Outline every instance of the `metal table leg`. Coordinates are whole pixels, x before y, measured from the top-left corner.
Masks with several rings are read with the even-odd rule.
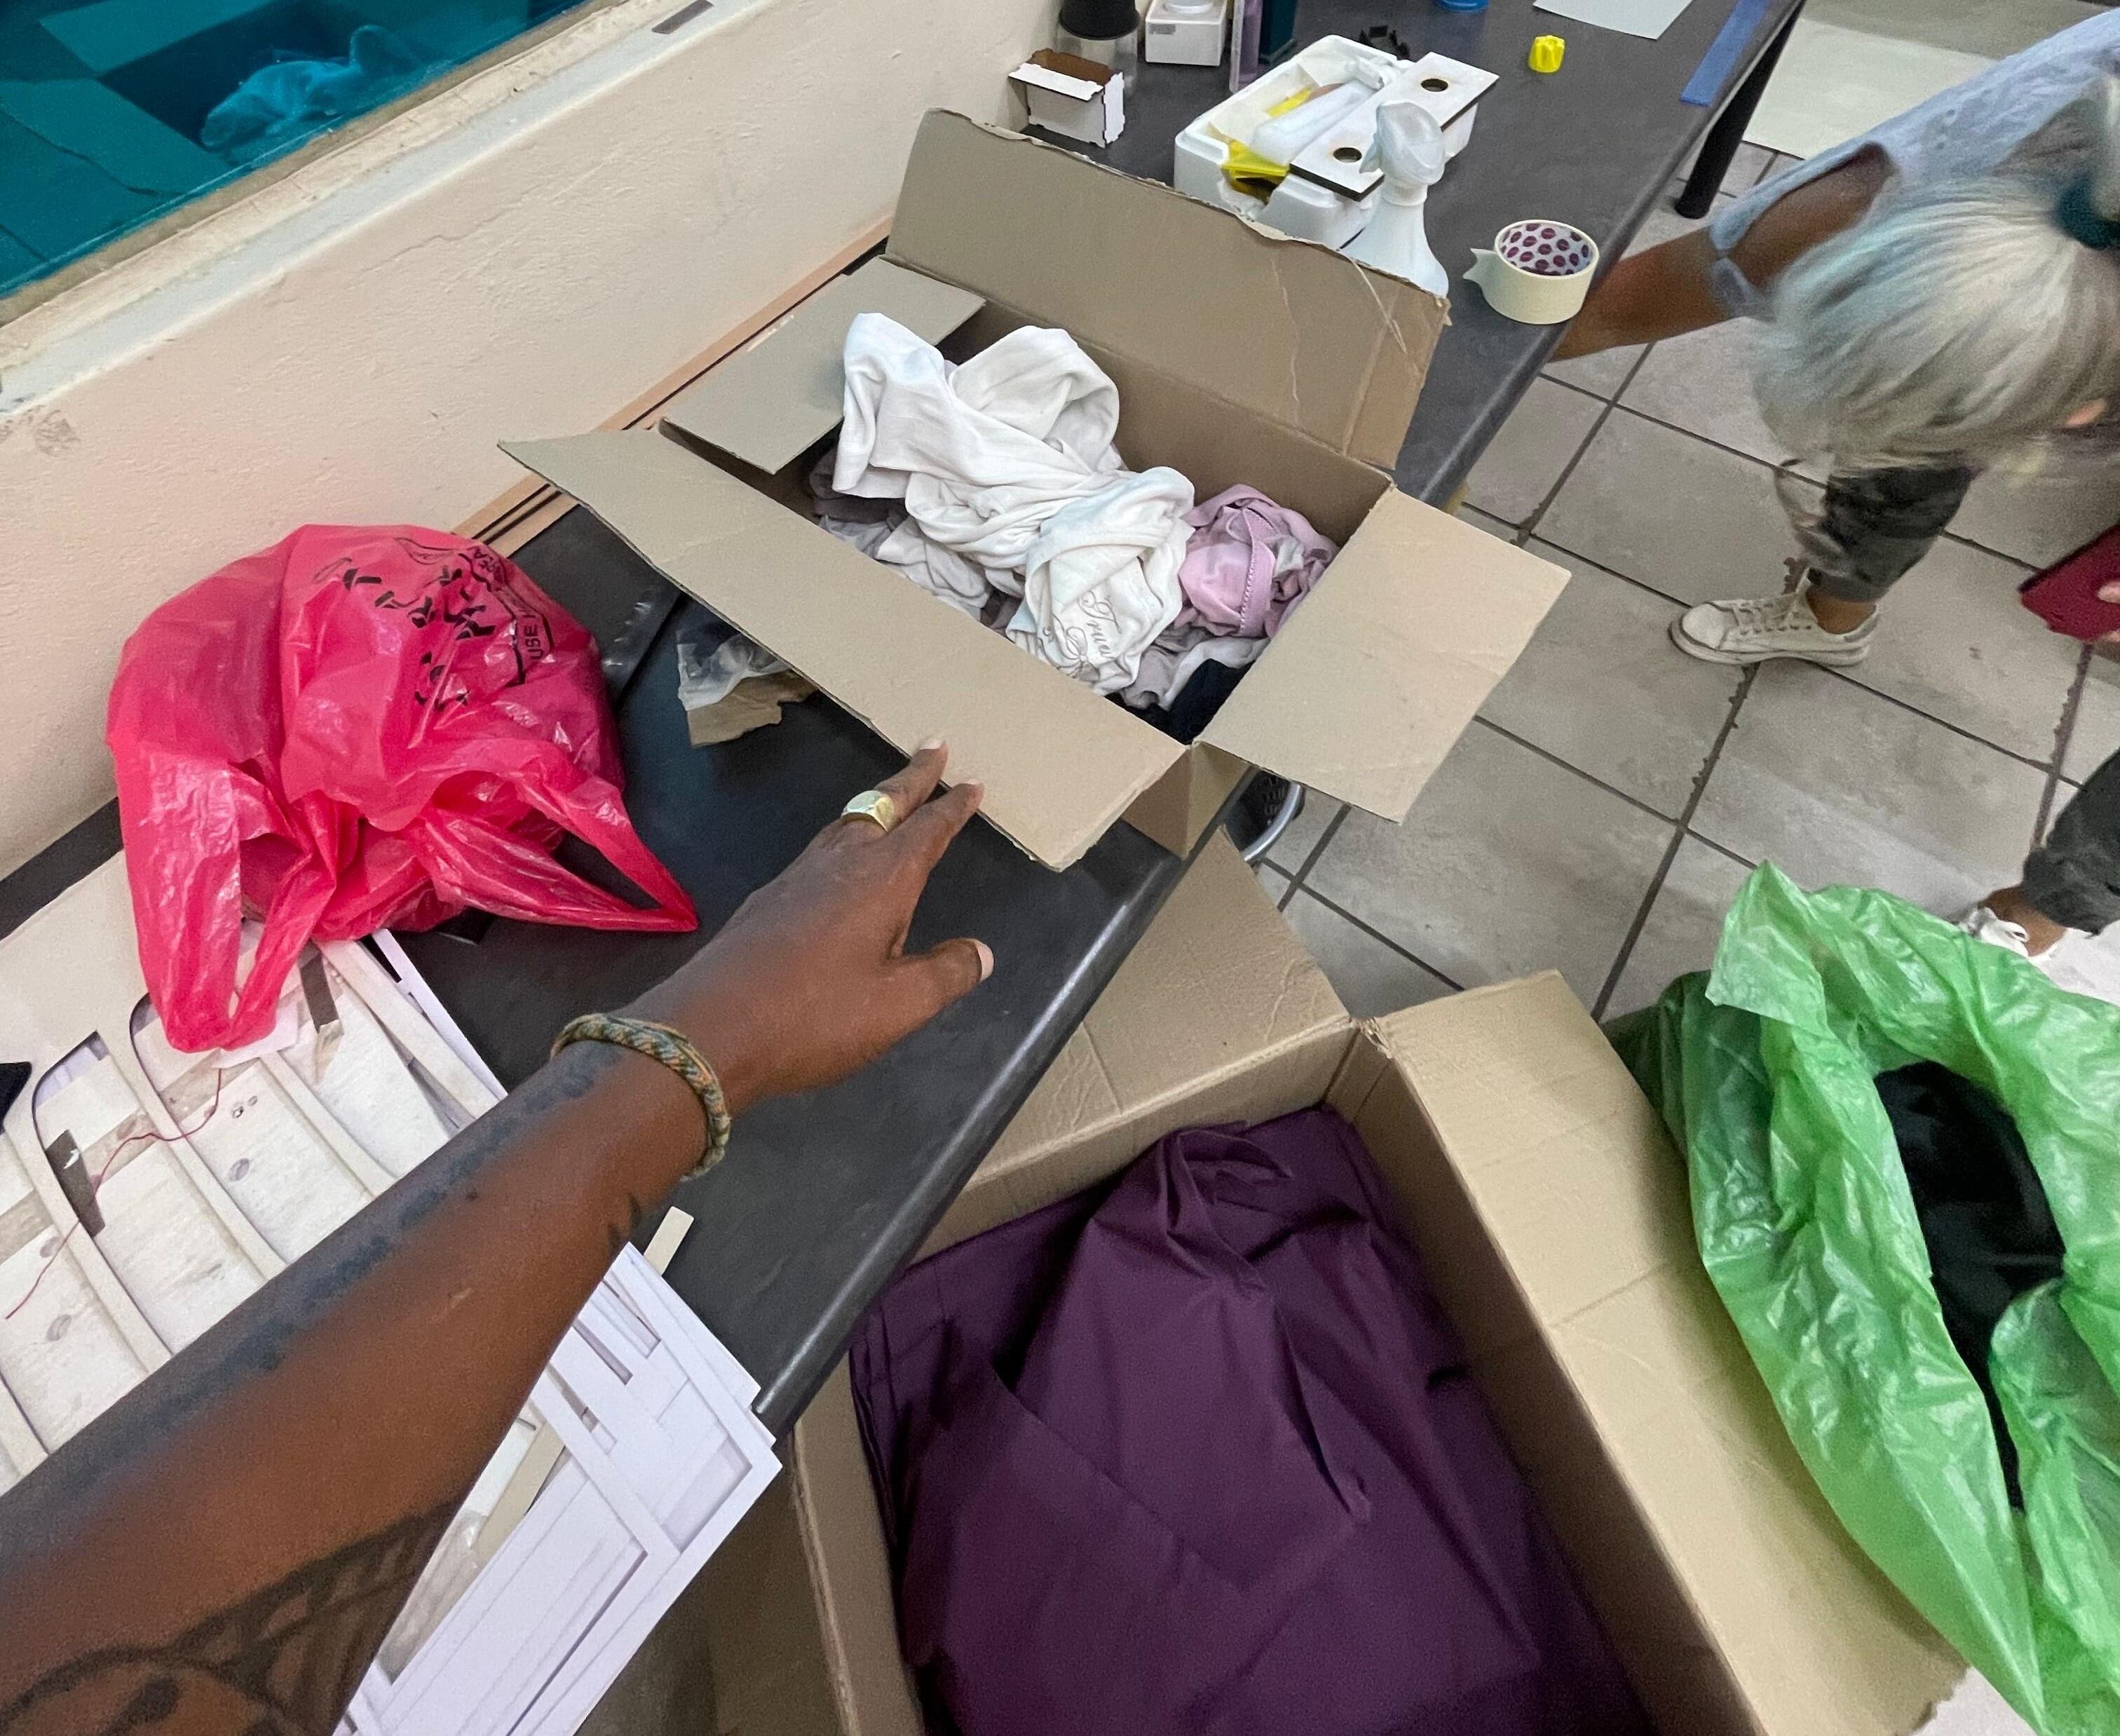
[[[1801,5],[1790,16],[1712,125],[1703,142],[1685,186],[1674,204],[1678,214],[1692,220],[1707,215],[1729,169],[1777,63],[1802,11]]]

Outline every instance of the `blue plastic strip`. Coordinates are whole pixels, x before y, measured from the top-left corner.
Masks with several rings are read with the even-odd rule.
[[[1681,93],[1681,101],[1692,106],[1712,105],[1768,11],[1770,0],[1736,0],[1732,12]]]

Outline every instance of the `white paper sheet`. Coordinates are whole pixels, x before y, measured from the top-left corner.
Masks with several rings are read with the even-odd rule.
[[[1535,0],[1534,9],[1577,21],[1649,40],[1657,40],[1686,7],[1690,0]]]
[[[356,943],[323,947],[338,1036],[322,1045],[299,979],[288,984],[275,1041],[241,1054],[186,1054],[170,1047],[138,976],[122,858],[89,877],[0,946],[0,1050],[30,1059],[35,1076],[0,1129],[0,1475],[3,1489],[168,1357],[500,1099],[499,1084],[395,942],[382,936],[388,970]],[[571,1736],[653,1627],[779,1469],[771,1436],[752,1411],[759,1385],[638,1253],[626,1247],[569,1331],[527,1408],[480,1481],[347,1715],[356,1736]],[[103,1226],[88,1234],[47,1152],[63,1133],[61,1157],[90,1180]],[[657,1238],[666,1258],[676,1230]]]

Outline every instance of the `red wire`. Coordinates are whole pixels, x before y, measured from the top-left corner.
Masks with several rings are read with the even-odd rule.
[[[100,1167],[90,1184],[92,1198],[119,1157],[132,1146],[139,1143],[174,1143],[178,1138],[189,1138],[202,1129],[216,1115],[225,1078],[225,1069],[216,1068],[214,1095],[206,1115],[193,1129],[165,1136],[156,1132],[133,1135],[120,1143]],[[44,1278],[54,1265],[81,1222],[77,1215],[41,1267],[21,1299],[2,1315],[0,1319],[12,1319],[30,1301]]]

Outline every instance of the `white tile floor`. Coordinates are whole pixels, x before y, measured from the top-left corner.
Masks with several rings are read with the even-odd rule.
[[[1645,1005],[1677,974],[1707,966],[1727,902],[1752,863],[1770,858],[1803,882],[1877,885],[1943,913],[2016,876],[2025,853],[2077,782],[2120,746],[2120,668],[2046,632],[2015,603],[2014,588],[2030,570],[2120,517],[2120,472],[2021,485],[1984,478],[1950,534],[1894,595],[1871,661],[1844,674],[1781,663],[1749,675],[1692,662],[1670,646],[1665,628],[1681,603],[1774,589],[1793,547],[1777,486],[1805,497],[1815,486],[1774,468],[1779,454],[1751,406],[1740,329],[1729,329],[1556,367],[1535,385],[1473,473],[1464,516],[1568,569],[1572,580],[1541,632],[1400,829],[1314,798],[1261,875],[1351,1007],[1364,1014],[1541,968],[1556,968],[1602,1017]],[[1732,190],[1776,166],[1755,151],[1732,169]],[[1659,238],[1688,227],[1666,210],[1653,221]]]
[[[1989,56],[1846,27],[1815,16],[1800,18],[1775,73],[1746,133],[1746,139],[1775,151],[1805,156],[1823,151],[1977,75],[1992,63]],[[1859,79],[1837,76],[1853,58],[1860,58],[1864,73]]]

